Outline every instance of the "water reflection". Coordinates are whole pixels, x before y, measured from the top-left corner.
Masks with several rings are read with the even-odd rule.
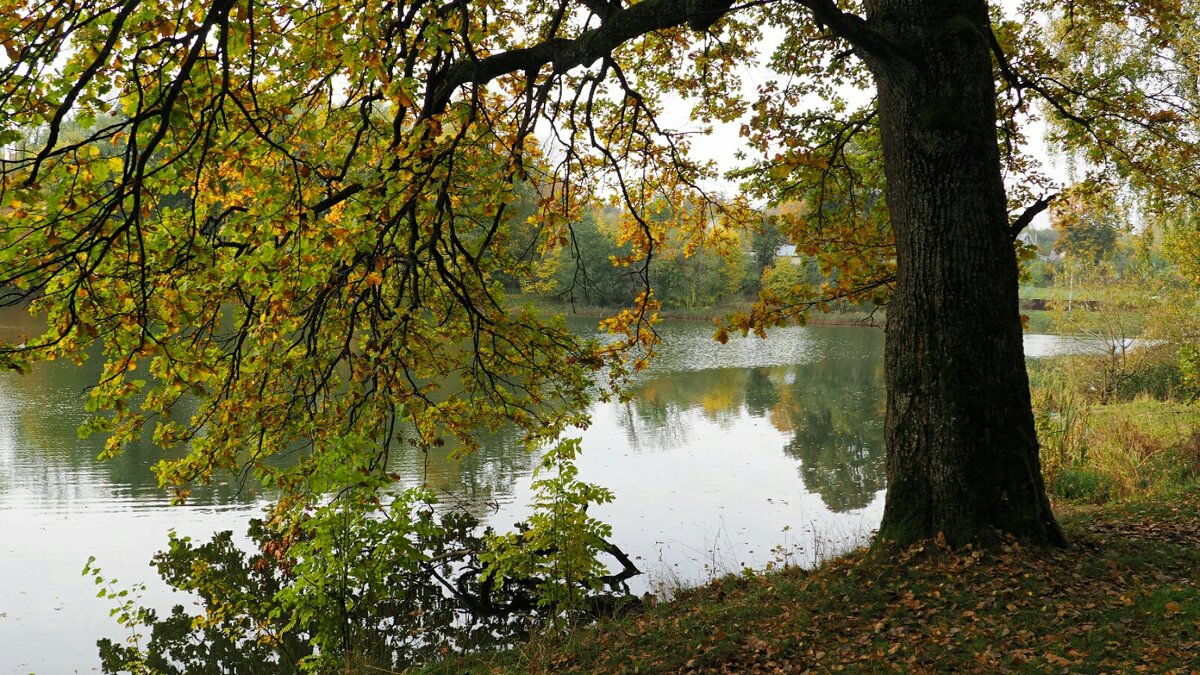
[[[104,438],[79,439],[77,429],[88,414],[83,410],[88,385],[94,384],[101,365],[97,356],[80,367],[67,361],[38,364],[28,375],[0,371],[0,529],[5,535],[0,542],[0,672],[82,672],[94,669],[97,663],[95,640],[103,636],[122,638],[109,615],[111,604],[95,598],[95,586],[79,573],[89,554],[101,559],[105,572],[121,579],[123,585],[145,580],[149,586],[146,602],[163,610],[186,597],[172,596],[155,578],[148,564],[151,555],[165,544],[169,528],[201,539],[220,529],[245,530],[245,522],[263,505],[254,487],[231,479],[196,491],[187,508],[168,508],[170,495],[159,489],[150,468],[164,455],[150,445],[135,445],[111,461],[98,461]],[[19,311],[0,311],[0,336],[8,338],[39,332],[35,321]]]
[[[41,364],[28,374],[0,373],[0,468],[0,502],[36,503],[40,509],[57,510],[72,508],[79,503],[109,507],[157,507],[169,500],[171,494],[159,488],[151,467],[161,459],[181,457],[182,450],[166,453],[147,442],[132,444],[125,452],[108,461],[97,461],[105,443],[102,434],[80,439],[77,429],[88,418],[84,409],[87,387],[95,382],[102,364],[93,358],[80,367],[66,361]],[[191,501],[196,507],[255,503],[261,498],[259,486],[241,476],[231,476],[195,490]]]
[[[541,454],[532,452],[523,445],[515,431],[492,433],[483,439],[483,448],[478,452],[458,457],[448,448],[425,451],[408,448],[393,454],[389,459],[389,469],[401,476],[403,486],[424,485],[446,499],[465,506],[476,516],[483,518],[499,504],[513,501],[516,482],[523,476],[530,475]]]
[[[630,447],[669,450],[690,442],[685,412],[692,409],[723,429],[744,422],[744,418],[762,419],[789,437],[782,450],[800,462],[798,469],[808,491],[819,494],[829,510],[838,512],[864,508],[884,486],[884,449],[882,423],[885,401],[882,381],[882,332],[865,330],[811,329],[792,336],[792,356],[804,358],[804,362],[788,365],[661,372],[636,386],[621,422]],[[741,342],[742,352],[754,345],[769,353],[768,343]]]

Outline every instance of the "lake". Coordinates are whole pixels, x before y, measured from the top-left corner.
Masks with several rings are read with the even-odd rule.
[[[577,434],[583,439],[580,478],[613,489],[617,501],[588,512],[613,525],[613,540],[646,572],[631,583],[637,593],[699,582],[723,573],[780,562],[808,565],[866,540],[881,518],[884,490],[882,330],[862,327],[796,327],[773,330],[769,339],[733,338],[724,346],[711,339],[712,325],[704,322],[667,322],[660,331],[666,343],[658,360],[636,380],[629,403],[601,403],[592,408],[593,425]],[[96,598],[96,586],[80,573],[89,555],[121,586],[147,582],[146,604],[164,609],[190,600],[163,587],[148,564],[152,553],[165,546],[170,528],[200,540],[226,528],[240,534],[271,496],[235,479],[193,491],[187,506],[170,507],[149,469],[162,455],[152,447],[135,447],[113,461],[97,461],[103,438],[78,439],[85,390],[101,366],[96,360],[81,367],[65,362],[43,363],[30,374],[0,373],[0,587],[0,672],[45,673],[93,672],[99,668],[94,641],[100,636],[123,637],[109,615],[112,602]],[[462,500],[500,529],[524,517],[532,470],[539,459],[500,434],[479,454],[454,462],[444,454],[398,456],[393,467],[413,483],[425,482],[449,500]],[[1029,335],[1025,346],[1032,357],[1080,349],[1082,343],[1067,337]],[[0,336],[36,332],[31,318],[9,310],[0,315]],[[595,322],[577,321],[578,330],[589,331]]]

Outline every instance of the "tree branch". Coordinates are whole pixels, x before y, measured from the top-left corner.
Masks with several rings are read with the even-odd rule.
[[[115,16],[104,43],[96,56],[70,88],[62,102],[57,108],[49,124],[46,142],[34,160],[28,176],[25,181],[25,186],[33,186],[36,182],[41,165],[54,151],[59,137],[61,125],[79,96],[107,61],[109,56],[119,40],[123,24],[139,5],[139,0],[131,0],[122,6]]]
[[[536,72],[546,65],[552,65],[554,72],[560,74],[580,65],[588,65],[609,54],[620,44],[649,32],[683,24],[689,19],[689,7],[695,3],[688,0],[646,0],[628,8],[610,13],[599,27],[584,31],[574,38],[554,38],[531,47],[498,53],[482,59],[459,61],[451,65],[434,81],[430,80],[421,114],[425,119],[444,112],[454,91],[464,84],[485,84],[504,74],[523,71]],[[705,4],[720,4],[711,0]]]
[[[895,44],[873,29],[863,17],[841,10],[835,0],[797,0],[798,3],[808,9],[817,23],[826,26],[838,37],[848,42],[863,56],[872,56],[892,60],[908,61],[909,59],[897,48]]]
[[[1093,121],[1081,117],[1069,109],[1044,86],[1016,71],[1012,66],[1003,50],[994,32],[989,25],[988,38],[991,49],[996,59],[1001,74],[1008,83],[1016,89],[1019,97],[1023,89],[1030,89],[1039,95],[1045,100],[1063,117],[1087,129],[1091,129]]]
[[[1037,200],[1023,211],[1010,225],[1011,236],[1015,240],[1020,233],[1028,226],[1035,217],[1045,210],[1053,200],[1060,195],[1056,193]]]
[[[421,118],[429,118],[444,112],[456,88],[468,84],[483,85],[505,74],[517,72],[536,72],[550,64],[554,74],[561,74],[579,66],[587,66],[610,54],[621,44],[654,31],[685,25],[704,32],[733,7],[733,0],[646,0],[622,9],[614,4],[597,28],[584,31],[574,38],[554,38],[531,47],[497,53],[481,59],[457,61],[430,79],[421,113]],[[840,10],[833,0],[800,0],[812,13],[815,20],[826,25],[839,36],[867,54],[898,56],[895,46],[869,27],[863,18]],[[595,11],[596,2],[590,0],[584,4]]]
[[[622,570],[615,574],[607,575],[600,577],[600,581],[608,585],[611,590],[617,591],[622,583],[628,579],[643,574],[632,561],[624,551],[614,544],[606,540],[601,540],[603,544],[602,550],[610,555],[618,561],[622,566]]]
[[[319,216],[325,211],[360,192],[364,189],[364,186],[358,183],[352,183],[337,192],[327,196],[319,202],[308,207],[308,211],[315,217]]]

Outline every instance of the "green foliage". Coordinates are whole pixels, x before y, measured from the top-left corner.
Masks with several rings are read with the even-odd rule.
[[[1190,204],[1176,210],[1162,213],[1155,221],[1163,231],[1162,242],[1162,254],[1177,270],[1181,276],[1193,285],[1200,284],[1200,214]]]
[[[389,479],[351,465],[324,468],[324,478],[347,486],[335,496],[315,505],[296,504],[297,514],[275,514],[270,522],[252,521],[249,534],[257,551],[249,555],[234,545],[230,531],[219,533],[202,545],[172,534],[167,548],[153,558],[159,574],[172,588],[197,595],[203,610],[193,616],[177,605],[166,618],[137,604],[138,591],[116,590],[116,580],[105,580],[90,561],[85,571],[102,586],[101,595],[118,603],[112,613],[131,635],[123,644],[99,641],[104,672],[190,673],[335,672],[359,669],[397,669],[452,653],[512,643],[547,621],[574,620],[594,609],[591,604],[620,597],[606,592],[607,568],[598,556],[618,550],[606,541],[611,529],[585,513],[589,505],[607,503],[613,496],[606,490],[578,481],[574,461],[580,441],[568,439],[551,448],[541,463],[546,475],[534,483],[537,496],[534,513],[511,534],[497,535],[462,508],[438,512],[432,493],[416,487],[391,496],[379,486]]]
[[[407,490],[384,504],[375,490],[352,489],[298,519],[300,526],[288,534],[292,540],[286,551],[286,573],[291,581],[274,594],[278,606],[273,615],[285,631],[302,630],[314,651],[298,664],[307,671],[332,672],[352,663],[388,665],[403,646],[405,652],[419,651],[413,644],[423,632],[424,624],[403,617],[434,599],[414,595],[435,592],[428,584],[425,568],[428,558],[420,543],[444,541],[448,532],[432,517],[433,496],[420,490]]]
[[[1052,262],[1036,256],[1029,258],[1022,257],[1022,282],[1037,287],[1047,287],[1055,284],[1058,269]]]
[[[1179,347],[1179,367],[1182,384],[1189,392],[1190,397],[1194,399],[1200,392],[1200,346],[1189,344]]]
[[[1031,393],[1036,428],[1041,449],[1041,461],[1043,477],[1052,490],[1057,483],[1059,476],[1070,467],[1084,463],[1087,455],[1086,436],[1089,407],[1084,397],[1078,393],[1063,374],[1055,369],[1048,373],[1043,368],[1034,379],[1035,385]]]
[[[783,298],[790,297],[807,292],[809,283],[804,266],[792,264],[788,261],[783,261],[778,264],[768,266],[763,273],[761,283],[763,297],[770,298]]]
[[[764,150],[777,144],[787,149],[760,162],[755,169],[738,173],[748,179],[746,188],[774,205],[754,247],[775,241],[776,232],[795,245],[804,271],[803,282],[796,283],[782,261],[755,255],[760,271],[760,293],[749,310],[734,312],[726,319],[726,328],[762,334],[762,327],[802,321],[811,310],[826,311],[854,306],[870,311],[889,302],[895,271],[895,250],[890,218],[883,195],[882,152],[873,110],[855,110],[836,96],[826,96],[831,108],[797,115],[782,108],[764,107],[743,132]],[[795,58],[795,51],[828,49],[817,34],[780,47],[777,59]],[[834,134],[829,155],[816,151],[804,141]],[[779,64],[785,71],[800,64],[793,61]],[[771,269],[786,276],[771,283]],[[858,73],[852,66],[846,75],[853,81]]]
[[[603,307],[618,307],[628,302],[629,298],[636,294],[641,281],[638,276],[637,269],[618,262],[630,256],[631,248],[627,245],[618,245],[615,234],[604,231],[596,214],[590,210],[578,222],[572,223],[570,245],[557,252],[558,260],[555,295],[571,303],[581,301],[587,304]]]
[[[611,527],[587,514],[588,506],[612,502],[613,494],[604,488],[577,480],[578,471],[573,462],[580,449],[580,439],[563,439],[545,454],[539,467],[535,470],[533,514],[518,531],[489,537],[487,551],[480,556],[486,567],[480,581],[500,582],[512,578],[539,579],[536,591],[538,607],[549,610],[552,617],[572,616],[583,610],[587,595],[601,590],[606,568],[598,556],[610,548],[606,540],[611,534]]]
[[[1160,342],[1174,350],[1176,357],[1174,364],[1176,395],[1192,401],[1200,394],[1200,289],[1193,282],[1168,285],[1159,290],[1159,298],[1146,323],[1145,337]]]
[[[1200,337],[1194,287],[1171,257],[1180,255],[1172,242],[1161,257],[1152,248],[1153,238],[1145,232],[1134,239],[1131,255],[1094,265],[1068,260],[1069,287],[1057,289],[1057,299],[1053,301],[1058,330],[1088,337],[1100,349],[1038,363],[1031,371],[1035,417],[1042,447],[1043,472],[1050,490],[1064,498],[1095,502],[1169,490],[1192,482],[1197,470],[1192,447],[1200,419],[1191,404],[1196,396],[1196,346]]]
[[[1197,461],[1197,431],[1200,427],[1200,411],[1193,405],[1143,398],[1129,402],[1096,409],[1089,435],[1091,466],[1107,476],[1112,498],[1127,498],[1145,494],[1162,494],[1194,483],[1200,472],[1200,465]]]
[[[1043,476],[1050,491],[1063,498],[1094,502],[1167,492],[1192,484],[1200,473],[1200,411],[1188,396],[1181,399],[1177,365],[1170,348],[1146,348],[1150,354],[1139,357],[1138,366],[1106,402],[1087,383],[1106,367],[1104,358],[1060,357],[1036,364],[1031,373],[1032,397],[1041,451]]]
[[[1093,184],[1135,198],[1145,214],[1168,213],[1193,201],[1199,175],[1194,157],[1199,139],[1195,133],[1200,93],[1196,87],[1198,61],[1185,55],[1195,53],[1197,4],[1192,0],[1139,3],[1125,7],[1106,2],[1061,3],[1039,0],[1025,4],[1025,15],[1042,19],[1027,26],[1045,26],[1044,40],[1027,40],[1023,63],[1041,72],[1040,90],[1054,101],[1048,116],[1051,141],[1063,146],[1086,165]]]
[[[606,308],[619,307],[650,284],[656,298],[665,308],[689,310],[713,308],[738,299],[743,289],[749,261],[740,247],[696,246],[680,233],[672,231],[647,264],[630,262],[632,248],[628,241],[622,241],[618,223],[604,223],[597,209],[588,209],[578,222],[572,223],[569,244],[546,259],[555,269],[555,283],[551,295],[572,305],[577,303]],[[673,217],[669,208],[651,222],[657,224]]]
[[[415,528],[400,515],[400,509],[413,504],[417,492],[401,495],[382,518],[367,518],[349,527],[354,510],[331,508],[300,531],[283,535],[254,520],[250,530],[259,552],[249,557],[233,544],[230,532],[219,533],[202,546],[172,535],[169,549],[154,556],[159,573],[171,586],[200,595],[203,613],[193,616],[177,605],[169,616],[161,619],[150,609],[131,617],[127,600],[120,618],[133,633],[126,645],[99,641],[104,672],[194,673],[212,671],[253,674],[265,672],[333,672],[356,667],[394,668],[432,658],[446,650],[461,650],[510,641],[525,634],[529,623],[517,617],[474,616],[440,584],[437,574],[451,575],[452,564],[428,562],[440,555],[457,565],[462,547],[479,545],[476,520],[454,511],[437,521],[417,515]],[[397,546],[422,548],[420,556],[391,555]],[[398,541],[419,528],[422,538]],[[356,537],[369,543],[364,548],[351,543]]]
[[[458,103],[417,119],[418,73],[454,52],[458,32],[428,17],[402,28],[380,20],[385,6],[293,3],[257,12],[246,5],[138,0],[115,7],[87,2],[64,15],[60,6],[6,1],[0,31],[8,57],[0,67],[0,129],[17,147],[5,147],[0,168],[0,302],[24,303],[46,324],[23,344],[0,345],[0,366],[22,369],[35,360],[80,359],[97,343],[105,365],[86,403],[94,416],[82,431],[104,433],[110,458],[142,436],[179,452],[155,466],[160,486],[180,488],[242,470],[287,498],[340,488],[320,473],[340,463],[321,459],[359,453],[350,465],[384,461],[393,446],[476,448],[481,435],[508,425],[532,442],[555,438],[565,428],[584,421],[602,368],[620,380],[626,341],[602,347],[579,340],[554,317],[539,317],[511,306],[504,291],[542,281],[539,254],[557,247],[582,198],[561,195],[535,140],[505,103],[487,102],[487,112]],[[470,36],[511,22],[479,15]],[[402,42],[415,70],[396,66],[395,51]],[[627,334],[635,344],[646,336],[641,324]]]
[[[674,255],[653,263],[651,270],[652,285],[665,308],[693,309],[719,306],[740,298],[741,287],[746,274],[746,267],[739,248],[736,255],[723,254],[701,247],[688,255]]]
[[[188,538],[171,533],[168,548],[155,555],[154,564],[163,580],[176,589],[198,595],[205,611],[191,616],[182,605],[175,605],[168,616],[160,618],[155,610],[140,607],[130,612],[131,602],[126,600],[116,618],[132,633],[123,645],[104,638],[98,641],[103,673],[144,672],[158,675],[211,672],[215,667],[226,673],[298,672],[298,661],[312,652],[301,632],[282,629],[275,620],[280,605],[274,598],[283,578],[262,554],[248,559],[233,541],[231,531],[218,533],[208,542],[197,546]],[[262,521],[251,521],[250,535],[261,544],[270,537]]]
[[[82,571],[83,576],[90,577],[99,588],[96,597],[113,601],[113,606],[109,613],[119,625],[130,631],[125,641],[128,647],[119,646],[106,638],[99,641],[101,661],[108,672],[126,671],[136,674],[153,673],[152,664],[138,652],[137,647],[143,636],[145,627],[153,624],[156,618],[154,611],[140,606],[138,602],[146,588],[145,583],[138,583],[129,588],[118,588],[119,579],[104,577],[93,556],[89,556]]]
[[[761,280],[767,268],[774,265],[777,251],[781,245],[789,242],[779,226],[779,218],[763,218],[759,226],[751,232],[751,248],[754,266],[753,277],[756,281]]]
[[[1148,355],[1147,350],[1138,348],[1138,339],[1142,334],[1147,315],[1156,303],[1150,296],[1157,284],[1142,275],[1120,275],[1112,265],[1095,265],[1070,264],[1066,274],[1068,285],[1066,297],[1051,303],[1057,332],[1081,337],[1092,343],[1086,346],[1088,354],[1076,358],[1082,367],[1076,369],[1074,375],[1076,385],[1091,392],[1102,402],[1114,401],[1124,391],[1128,391],[1128,380],[1143,367]]]
[[[1187,383],[1187,377],[1182,367],[1183,358],[1180,353],[1187,348],[1169,344],[1143,344],[1135,348],[1141,351],[1136,365],[1121,382],[1114,393],[1113,400],[1118,401],[1129,401],[1145,397],[1161,400],[1185,400],[1191,396],[1188,392],[1191,388]]]
[[[1056,199],[1053,206],[1053,226],[1060,233],[1053,245],[1055,250],[1073,260],[1086,265],[1096,265],[1113,257],[1119,235],[1126,229],[1127,220],[1110,191],[1100,189],[1095,185],[1086,183],[1074,186]]]

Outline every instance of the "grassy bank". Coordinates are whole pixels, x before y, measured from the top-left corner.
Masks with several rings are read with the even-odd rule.
[[[864,550],[833,560],[812,571],[789,569],[774,573],[724,578],[684,593],[676,600],[579,630],[565,638],[543,637],[508,653],[443,662],[428,672],[791,672],[814,671],[979,672],[1186,672],[1197,667],[1200,649],[1200,493],[1194,488],[1170,495],[1102,507],[1072,507],[1061,511],[1071,545],[1061,550],[1029,550],[1014,542],[995,552],[945,550],[932,543],[906,550]]]
[[[1069,449],[1064,459],[1047,458],[1046,474],[1051,491],[1060,497],[1097,504],[1112,501],[1174,492],[1196,480],[1200,473],[1200,408],[1194,404],[1143,397],[1132,401],[1090,406],[1080,429],[1079,447],[1072,453]]]
[[[1047,359],[1034,363],[1030,371],[1033,405],[1042,455],[1043,474],[1050,493],[1061,498],[1096,504],[1112,501],[1174,493],[1200,480],[1200,404],[1181,364],[1178,347],[1169,343],[1132,350],[1126,355],[1079,355]]]

